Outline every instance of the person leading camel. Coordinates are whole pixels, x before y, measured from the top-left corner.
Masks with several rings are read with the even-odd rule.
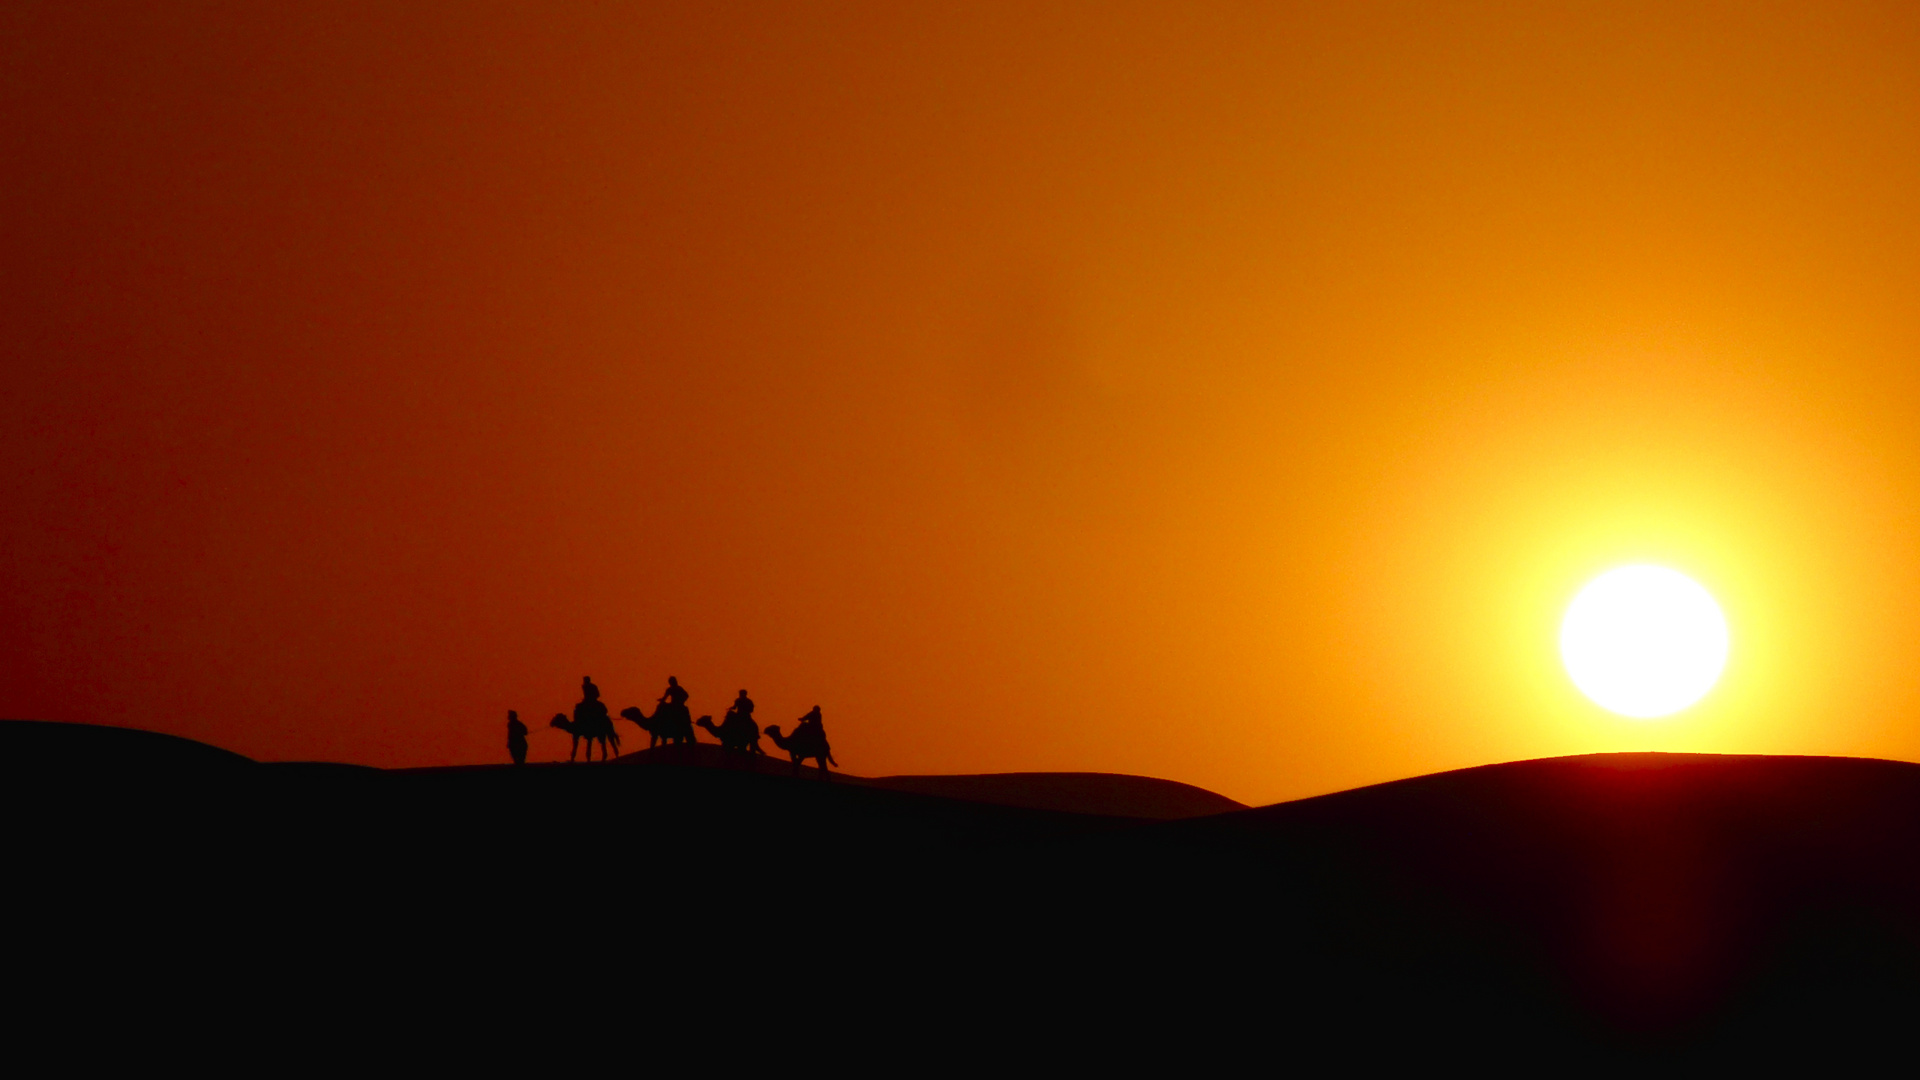
[[[528,750],[528,740],[529,728],[518,718],[517,711],[509,710],[507,725],[507,746],[514,765],[525,765]]]

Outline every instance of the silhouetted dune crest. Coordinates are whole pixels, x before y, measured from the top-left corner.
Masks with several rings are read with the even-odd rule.
[[[125,768],[205,770],[251,766],[255,762],[239,754],[190,739],[140,729],[78,723],[30,720],[0,720],[0,768]]]
[[[908,775],[879,777],[866,781],[875,786],[949,798],[1037,809],[1158,820],[1184,819],[1245,810],[1246,805],[1205,789],[1175,781],[1135,775],[1088,772],[1023,772],[1019,773]]]
[[[1920,764],[1863,758],[1626,753],[1529,760],[1427,775],[1211,818],[1156,827],[1156,846],[1170,852],[1227,848],[1246,856],[1264,851],[1352,882],[1402,910],[1446,914],[1448,933],[1482,951],[1497,939],[1570,989],[1581,1010],[1622,1031],[1671,1032],[1750,1022],[1808,1010],[1830,1022],[1850,1009],[1867,1018],[1887,1002],[1920,997]],[[1764,1007],[1741,1000],[1771,995]],[[1728,1020],[1750,1005],[1749,1019]]]
[[[1040,772],[862,777],[835,771],[829,783],[847,783],[958,800],[1029,809],[1153,820],[1181,819],[1248,809],[1245,805],[1205,789],[1175,781],[1125,774],[1082,772]],[[730,753],[712,743],[667,745],[622,755],[614,764],[633,766],[662,765],[724,769],[785,776],[792,772],[785,759]]]

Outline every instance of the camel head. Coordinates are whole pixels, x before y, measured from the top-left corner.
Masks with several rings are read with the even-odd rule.
[[[569,727],[570,723],[565,713],[556,713],[550,723],[550,727],[565,729]]]
[[[693,722],[697,725],[711,730],[715,728],[710,715],[703,715]]]
[[[631,706],[621,710],[619,715],[623,718],[640,725],[644,717],[644,713],[637,707]]]

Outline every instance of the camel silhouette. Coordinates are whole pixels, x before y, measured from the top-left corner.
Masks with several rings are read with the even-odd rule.
[[[724,750],[766,754],[760,743],[760,728],[750,717],[730,710],[720,726],[712,723],[710,716],[704,716],[695,722],[699,726],[707,729],[718,739]]]
[[[765,734],[782,750],[789,754],[795,775],[799,774],[802,762],[809,758],[816,760],[823,775],[830,775],[827,765],[831,762],[836,768],[838,764],[832,757],[829,744],[824,735],[818,728],[803,725],[795,730],[792,736],[784,736],[778,724],[765,727]]]
[[[692,725],[688,720],[684,708],[677,709],[662,700],[650,716],[634,705],[622,710],[620,715],[648,732],[651,737],[649,747],[658,746],[662,741],[672,744],[697,742]],[[704,716],[699,719],[702,724],[710,724],[711,716]]]
[[[549,726],[569,732],[573,740],[569,758],[571,763],[582,739],[587,740],[588,752],[587,761],[591,762],[594,742],[600,742],[603,761],[607,760],[609,743],[617,755],[619,744],[619,738],[610,719],[603,712],[595,716],[584,716],[577,720],[571,720],[563,713],[556,713]]]

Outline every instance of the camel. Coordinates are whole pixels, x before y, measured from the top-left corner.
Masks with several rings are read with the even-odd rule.
[[[661,701],[650,717],[636,706],[623,709],[620,715],[648,732],[651,737],[649,747],[658,746],[662,741],[672,744],[697,742],[692,726],[684,709],[676,711]],[[701,722],[711,723],[711,716],[702,716]]]
[[[614,753],[618,754],[619,738],[610,718],[605,717],[603,713],[598,716],[584,716],[577,720],[569,720],[565,713],[556,713],[550,723],[551,727],[567,731],[573,739],[568,762],[572,762],[582,739],[587,740],[588,752],[587,761],[591,762],[594,742],[600,742],[603,762],[608,759],[609,742]]]
[[[767,725],[764,733],[781,749],[789,754],[795,775],[799,774],[802,762],[809,758],[816,760],[823,775],[830,775],[828,768],[829,762],[837,768],[838,764],[832,757],[828,742],[818,728],[809,729],[805,726],[796,729],[791,737],[785,736],[778,725]]]
[[[730,711],[718,727],[712,723],[710,716],[704,716],[695,722],[699,726],[705,728],[719,740],[723,749],[765,755],[765,751],[760,744],[760,731],[758,725],[749,717]]]

